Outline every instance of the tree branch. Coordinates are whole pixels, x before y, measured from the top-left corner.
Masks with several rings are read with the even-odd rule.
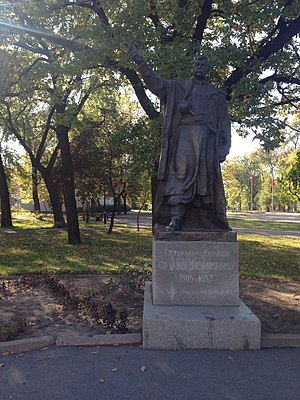
[[[285,100],[282,100],[278,102],[274,103],[273,104],[274,107],[290,104],[291,105],[297,109],[299,107],[294,103],[300,102],[300,97],[297,97],[290,99],[286,96],[285,95]]]
[[[148,16],[152,21],[156,29],[161,27],[161,23],[158,16],[156,7],[156,3],[155,0],[149,0],[149,3],[151,12]]]
[[[131,69],[122,67],[120,67],[119,70],[121,72],[127,77],[132,85],[134,90],[141,105],[144,110],[150,119],[154,119],[158,117],[159,114],[154,107],[152,103],[148,97],[144,89],[144,87],[139,77],[135,71]]]
[[[204,31],[208,20],[211,14],[212,8],[212,0],[204,0],[201,10],[201,13],[198,18],[195,30],[193,37],[193,41],[201,43],[203,39],[203,37]]]
[[[295,36],[300,33],[300,15],[287,25],[281,26],[277,36],[273,38],[269,41],[267,43],[263,40],[261,45],[257,49],[255,53],[244,61],[244,65],[235,69],[225,82],[224,88],[229,98],[230,98],[234,85],[238,83],[240,79],[248,75],[252,70],[253,65],[259,60],[260,62],[267,60],[270,56],[274,54],[280,50]]]
[[[7,113],[7,118],[5,118],[5,120],[8,130],[12,132],[13,134],[24,148],[27,152],[32,161],[34,158],[34,156],[30,148],[22,137],[19,133],[15,126],[13,122],[12,116],[9,103],[5,102],[7,101],[2,100],[1,103],[6,107]]]
[[[75,116],[79,116],[78,115],[82,109],[84,105],[91,93],[93,89],[92,86],[90,86],[86,93],[82,98],[78,106],[76,111]]]
[[[291,76],[287,76],[281,75],[275,73],[272,75],[267,77],[260,80],[260,83],[263,84],[268,82],[271,81],[279,83],[283,83],[300,85],[300,79]]]
[[[178,4],[179,8],[183,8],[187,7],[188,3],[188,0],[178,0]]]
[[[104,25],[108,27],[110,26],[109,21],[102,6],[100,1],[98,0],[88,0],[84,1],[70,2],[66,2],[61,6],[77,6],[87,8],[93,10],[97,15],[100,20]]]
[[[292,130],[298,133],[300,133],[300,129],[298,129],[286,123],[285,124],[286,126]]]
[[[46,169],[47,171],[51,171],[54,166],[55,162],[57,158],[59,149],[60,149],[59,144],[57,144],[51,156],[47,166]]]
[[[22,33],[27,33],[37,38],[42,37],[54,43],[65,47],[72,51],[75,51],[82,48],[82,46],[78,45],[72,40],[64,38],[44,29],[33,28],[29,28],[28,26],[17,25],[1,20],[0,21],[0,27],[9,30],[13,32]]]
[[[40,144],[36,153],[36,157],[38,161],[40,161],[43,154],[45,145],[49,131],[51,127],[51,121],[53,116],[56,109],[56,105],[53,105],[51,108],[47,118],[47,120],[43,134],[41,140]]]
[[[35,48],[22,41],[18,41],[20,42],[16,42],[15,45],[31,52],[37,54],[48,56],[48,54],[41,48]]]

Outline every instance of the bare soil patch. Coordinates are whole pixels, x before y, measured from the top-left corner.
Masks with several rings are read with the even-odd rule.
[[[142,328],[143,296],[143,287],[141,282],[129,282],[119,277],[94,275],[90,276],[81,276],[49,277],[45,280],[29,277],[5,279],[0,279],[0,341],[40,336],[61,334],[68,335],[89,335],[132,332],[141,332]],[[270,279],[240,278],[240,293],[241,297],[249,307],[261,320],[263,333],[300,333],[300,281],[292,282]]]

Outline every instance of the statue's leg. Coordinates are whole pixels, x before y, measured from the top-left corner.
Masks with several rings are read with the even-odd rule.
[[[175,231],[180,230],[185,216],[186,211],[186,207],[184,205],[180,204],[179,204],[175,206],[171,206],[171,223],[166,227],[166,231]]]

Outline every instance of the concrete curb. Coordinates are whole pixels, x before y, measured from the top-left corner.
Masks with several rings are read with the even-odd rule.
[[[60,335],[56,338],[52,336],[46,336],[9,341],[0,343],[0,355],[8,353],[17,353],[43,349],[43,348],[52,346],[63,347],[72,346],[76,347],[95,346],[108,346],[131,345],[141,346],[142,342],[142,337],[140,333],[130,333],[122,335],[118,334],[87,336],[72,336]],[[300,347],[300,334],[264,334],[261,339],[261,349],[266,348],[296,348]]]
[[[0,354],[7,353],[14,353],[30,351],[34,350],[38,350],[46,347],[53,346],[55,343],[55,338],[52,336],[42,336],[40,337],[31,338],[9,341],[0,343]]]
[[[261,348],[279,348],[296,347],[300,347],[300,334],[266,334],[262,336],[261,341]]]
[[[74,336],[58,335],[56,342],[56,346],[60,347],[67,346],[107,346],[130,345],[141,345],[141,333],[129,333],[127,334],[115,334],[99,335],[89,336],[85,335],[81,336]]]

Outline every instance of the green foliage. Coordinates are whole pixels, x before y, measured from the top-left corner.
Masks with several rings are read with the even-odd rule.
[[[123,89],[118,92],[112,90],[108,93],[104,92],[94,93],[90,98],[79,122],[72,131],[72,148],[76,185],[79,195],[82,199],[91,198],[98,198],[108,193],[112,197],[125,189],[126,195],[134,201],[144,196],[149,187],[148,183],[151,175],[154,171],[155,162],[158,158],[159,144],[159,125],[157,121],[151,121],[145,122],[141,117],[136,103],[130,100],[131,93],[127,93]]]
[[[39,36],[36,32],[26,33],[11,27],[10,31],[3,29],[0,39],[3,48],[10,49],[11,55],[21,62],[27,51],[37,46],[46,53],[49,49],[53,55],[50,63],[44,61],[38,62],[24,78],[23,87],[30,77],[39,82],[38,87],[45,85],[49,79],[45,72],[57,73],[57,88],[51,96],[53,100],[60,101],[69,82],[61,77],[77,75],[79,71],[85,71],[87,80],[99,73],[109,75],[128,83],[123,77],[128,77],[136,90],[140,86],[140,81],[132,77],[130,70],[133,66],[126,51],[125,42],[136,43],[144,50],[145,57],[163,78],[190,77],[194,56],[201,51],[207,54],[213,67],[210,78],[215,85],[224,89],[231,100],[230,108],[232,119],[240,124],[241,134],[246,135],[249,130],[253,129],[265,148],[273,149],[283,140],[282,131],[285,116],[296,112],[299,99],[299,64],[297,35],[300,31],[299,16],[300,0],[253,1],[243,0],[227,1],[219,0],[212,2],[191,0],[187,1],[159,0],[153,2],[104,0],[100,2],[72,2],[43,0],[38,1],[12,3],[8,1],[1,2],[2,17],[7,23],[29,25],[41,31]],[[18,68],[10,68],[11,62],[5,55],[3,73],[5,78],[2,84],[4,90],[8,80],[16,81]],[[151,101],[145,95],[143,106]],[[32,59],[36,59],[38,54],[31,54]],[[28,85],[27,97],[32,89]],[[41,58],[48,58],[45,53]]]
[[[13,185],[11,193],[14,198],[20,202],[28,204],[33,202],[32,191],[32,165],[28,155],[24,154],[20,156],[19,163],[12,173],[12,179]],[[38,173],[37,181],[38,187],[39,200],[47,204],[50,204],[49,195],[46,188],[40,173]]]
[[[286,145],[272,151],[258,150],[243,157],[238,157],[225,162],[223,168],[223,177],[227,200],[228,209],[233,210],[250,210],[251,185],[250,178],[254,177],[253,193],[254,201],[254,209],[259,209],[265,211],[293,211],[297,210],[297,200],[296,191],[291,190],[292,184],[288,177],[289,171],[294,171],[294,176],[297,181],[298,174],[295,161],[295,155],[298,151],[291,151],[291,143],[289,140]]]
[[[238,157],[232,160],[226,161],[224,164],[222,172],[228,208],[230,209],[249,210],[251,201],[251,176],[254,176],[253,194],[254,204],[254,210],[257,205],[257,195],[261,188],[262,172],[259,154],[254,152],[248,156]]]
[[[136,68],[126,50],[126,42],[138,44],[143,50],[145,58],[163,78],[171,79],[177,76],[189,78],[195,55],[202,51],[209,57],[212,68],[209,78],[214,85],[224,90],[230,102],[231,117],[239,126],[240,134],[246,136],[251,129],[265,148],[271,151],[287,137],[286,125],[289,117],[297,112],[299,101],[299,42],[296,35],[300,33],[299,0],[254,1],[242,0],[209,2],[192,0],[187,1],[159,0],[153,2],[105,0],[98,2],[71,2],[46,0],[14,3],[4,0],[1,4],[2,19],[11,25],[9,30],[2,24],[0,35],[0,126],[17,138],[46,169],[57,146],[55,133],[60,123],[70,129],[78,192],[82,198],[99,197],[108,187],[111,195],[121,193],[126,183],[126,193],[141,204],[148,195],[149,181],[158,161],[160,120],[148,122],[134,99],[134,92],[138,94],[141,105],[152,119],[158,109],[157,101],[144,92],[140,79],[135,73]],[[271,204],[270,199],[270,172],[256,160],[244,159],[223,167],[228,181],[226,188],[229,207],[249,208],[250,176],[255,174],[254,201],[257,208],[288,207],[296,195],[287,194],[287,180],[284,173],[278,173]],[[289,186],[295,192],[294,177]],[[230,173],[231,167],[236,176]]]
[[[241,276],[263,277],[269,276],[269,277],[285,279],[298,279],[300,272],[300,266],[299,262],[300,258],[299,242],[299,238],[290,238],[286,237],[253,235],[244,235],[239,239],[240,247],[240,272]]]
[[[54,230],[20,230],[15,233],[12,241],[12,234],[4,234],[0,236],[1,247],[4,251],[1,256],[0,267],[0,273],[5,275],[29,273],[46,272],[57,274],[72,273],[78,274],[85,273],[89,274],[94,273],[104,274],[109,273],[121,273],[124,265],[128,264],[128,259],[132,260],[132,263],[139,268],[143,268],[144,264],[151,262],[151,235],[149,230],[142,230],[138,233],[134,230],[125,231],[121,229],[115,229],[114,235],[107,235],[105,230],[86,231],[88,230],[81,231],[82,243],[80,246],[67,246],[66,241],[67,232]]]
[[[289,185],[289,189],[292,195],[297,197],[297,198],[300,202],[300,150],[297,150],[291,155],[294,159],[292,164],[288,170],[286,176]]]

